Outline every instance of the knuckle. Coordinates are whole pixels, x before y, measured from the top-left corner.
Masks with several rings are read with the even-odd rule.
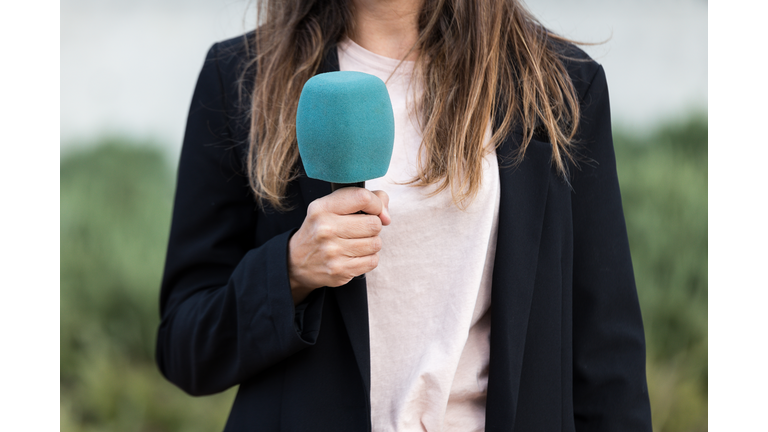
[[[341,246],[335,243],[327,243],[325,246],[325,250],[326,256],[330,258],[330,259],[334,259],[341,256],[342,254]]]
[[[375,216],[374,216],[367,218],[368,222],[368,228],[370,231],[378,234],[382,229],[382,224],[380,218]]]
[[[333,279],[334,279],[339,276],[341,268],[337,260],[329,260],[326,266],[326,274]]]
[[[325,242],[318,246],[319,253],[320,251],[320,256],[327,261],[333,258],[334,254],[334,248],[333,244],[326,242]]]
[[[341,257],[337,257],[329,260],[330,276],[336,278],[343,278],[348,277],[349,270],[345,259]]]
[[[371,243],[371,247],[375,252],[379,252],[382,248],[382,241],[380,237],[376,236],[377,237],[373,237]]]
[[[366,206],[370,203],[372,199],[371,194],[368,190],[362,188],[358,188],[355,192],[355,198],[361,206]]]
[[[374,254],[369,256],[369,264],[370,270],[367,271],[369,271],[375,269],[378,265],[379,261],[379,257],[378,254]]]
[[[346,284],[347,283],[353,278],[351,277],[344,277],[338,276],[340,277],[335,278],[333,282],[334,283],[333,287],[339,287]]]
[[[318,201],[320,200],[314,200],[308,205],[307,210],[307,215],[308,217],[312,217],[316,215],[321,212],[321,210],[322,204]]]
[[[315,229],[315,235],[318,239],[322,240],[326,240],[331,238],[333,233],[333,228],[327,223],[319,222]]]
[[[343,279],[343,278],[334,275],[330,277],[327,286],[334,287],[338,287],[344,284]]]

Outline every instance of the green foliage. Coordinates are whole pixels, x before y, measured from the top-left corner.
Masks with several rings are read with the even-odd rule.
[[[205,398],[191,398],[160,376],[153,360],[155,334],[159,320],[159,287],[170,221],[173,189],[173,172],[156,147],[108,139],[99,146],[63,155],[61,166],[61,431],[205,431],[222,429],[236,390]],[[648,381],[656,432],[690,432],[707,430],[707,118],[695,118],[685,123],[665,126],[649,136],[639,137],[618,131],[615,135],[618,168],[638,290],[648,340]]]
[[[164,430],[207,431],[221,429],[233,397],[232,391],[214,397],[195,399],[187,396],[160,376],[153,362],[155,334],[159,321],[159,287],[170,221],[173,180],[172,173],[156,148],[111,140],[93,149],[65,155],[61,161],[61,364],[61,431],[145,431]]]
[[[644,319],[648,349],[648,378],[655,428],[661,431],[698,431],[707,429],[707,308],[708,304],[707,169],[707,118],[695,117],[684,123],[668,125],[643,139],[620,133],[615,134],[618,170],[638,292]]]

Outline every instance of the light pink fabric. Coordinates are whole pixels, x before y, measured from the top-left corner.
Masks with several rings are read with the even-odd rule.
[[[367,275],[371,357],[371,402],[373,431],[484,431],[489,352],[491,275],[495,250],[500,192],[497,161],[493,149],[485,156],[481,191],[466,210],[461,210],[453,204],[449,189],[429,197],[434,188],[409,186],[397,184],[411,180],[415,174],[422,134],[416,117],[409,114],[422,89],[410,82],[413,62],[400,62],[368,51],[348,39],[339,45],[339,69],[365,72],[380,77],[387,85],[395,115],[395,143],[392,161],[387,176],[365,183],[370,190],[382,189],[389,194],[392,224],[381,231],[383,246],[378,267]],[[486,143],[490,138],[490,121],[486,134]]]

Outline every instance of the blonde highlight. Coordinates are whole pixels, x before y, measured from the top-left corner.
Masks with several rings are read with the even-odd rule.
[[[449,188],[456,206],[465,207],[480,188],[483,157],[517,127],[524,137],[513,162],[521,162],[529,144],[537,133],[544,134],[552,145],[552,162],[558,172],[567,180],[569,164],[574,162],[573,140],[579,121],[579,100],[564,65],[563,46],[571,42],[548,31],[515,0],[425,0],[419,18],[419,37],[412,50],[417,52],[414,79],[420,80],[424,90],[417,108],[423,135],[418,174],[410,183],[416,185],[434,185],[433,194]],[[348,1],[262,1],[257,2],[257,13],[265,18],[251,39],[255,52],[244,71],[243,80],[254,79],[253,92],[250,96],[250,139],[246,164],[251,187],[258,201],[283,211],[288,184],[297,178],[299,157],[295,134],[295,115],[300,92],[305,82],[319,71],[322,61],[343,37],[351,33],[352,13]],[[488,122],[493,124],[490,146],[484,147]]]

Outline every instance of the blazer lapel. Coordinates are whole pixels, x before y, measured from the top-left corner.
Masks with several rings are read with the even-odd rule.
[[[335,297],[344,322],[365,388],[367,397],[370,395],[370,351],[368,317],[367,289],[365,279],[354,279],[344,286],[325,291]],[[302,163],[300,165],[302,171],[299,181],[302,197],[306,206],[314,200],[332,193],[330,183],[306,177]],[[327,53],[320,68],[319,73],[330,72],[339,70],[337,51],[333,46]],[[367,403],[370,408],[370,402],[368,398]]]
[[[513,132],[497,150],[500,169],[500,186],[501,192],[497,244],[492,281],[491,318],[491,345],[486,415],[486,430],[498,428],[508,429],[514,425],[529,314],[534,286],[539,247],[551,169],[551,145],[533,139],[526,150],[525,159],[518,165],[510,166],[512,156],[522,140],[522,135]]]
[[[368,318],[367,289],[365,279],[354,279],[344,286],[326,290],[326,296],[329,292],[335,297],[349,336],[350,342],[358,364],[359,370],[366,388],[366,395],[370,394],[370,352]],[[302,196],[305,206],[315,200],[331,193],[330,183],[306,177],[302,167],[302,173],[298,180]]]
[[[501,427],[507,429],[514,424],[527,326],[534,285],[539,246],[551,168],[551,144],[532,139],[527,149],[525,159],[518,165],[510,166],[511,158],[523,138],[517,131],[506,139],[496,151],[499,159],[501,192],[497,246],[494,267],[491,307],[492,320],[490,364],[486,421],[486,428]],[[330,290],[337,301],[366,390],[370,409],[370,350],[367,295],[365,279],[354,279],[347,285]],[[330,183],[307,178],[303,174],[299,182],[305,204],[330,193]],[[339,70],[336,47],[332,47],[327,53],[321,66],[319,73]]]
[[[367,286],[364,278],[355,278],[345,285],[332,290],[342,315],[363,382],[365,386],[368,406],[370,410],[370,347],[369,322],[367,296]]]

